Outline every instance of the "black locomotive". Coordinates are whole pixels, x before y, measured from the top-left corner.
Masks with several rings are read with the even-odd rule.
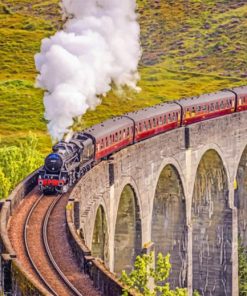
[[[53,152],[46,157],[44,167],[40,172],[38,177],[39,189],[45,193],[55,192],[54,191],[61,193],[67,192],[68,188],[72,186],[76,181],[90,169],[94,160],[95,150],[95,145],[92,137],[88,135],[81,133],[76,133],[73,137],[68,143],[63,141],[60,142],[53,147]]]

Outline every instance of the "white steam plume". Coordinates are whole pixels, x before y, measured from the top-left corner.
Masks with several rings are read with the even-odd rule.
[[[37,78],[37,86],[46,90],[44,97],[45,113],[45,118],[49,121],[48,128],[53,140],[60,140],[73,123],[73,118],[83,115],[89,108],[93,109],[100,101],[99,96],[108,92],[111,88],[111,83],[115,83],[119,87],[126,85],[132,88],[136,88],[136,84],[139,78],[137,70],[138,64],[141,54],[139,39],[140,31],[135,11],[136,7],[135,0],[62,0],[62,7],[67,17],[70,16],[64,26],[63,31],[59,31],[54,36],[42,40],[41,53],[36,54],[35,58],[36,68],[40,73]]]

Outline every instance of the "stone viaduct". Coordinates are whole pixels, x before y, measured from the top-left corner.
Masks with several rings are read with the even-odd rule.
[[[171,254],[172,271],[170,278],[171,286],[189,287],[190,296],[195,288],[203,295],[238,295],[238,242],[239,236],[246,247],[247,245],[247,112],[242,112],[180,128],[152,138],[127,148],[113,155],[110,159],[103,161],[84,176],[72,191],[71,196],[74,201],[74,220],[77,229],[94,256],[102,259],[112,272],[119,273],[122,269],[130,270],[136,256],[144,248]]]

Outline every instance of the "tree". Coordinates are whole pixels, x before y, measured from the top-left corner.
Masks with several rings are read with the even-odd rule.
[[[0,169],[0,197],[7,197],[9,193],[11,187],[11,183],[8,178],[6,178],[4,173],[3,172],[1,168]]]
[[[43,161],[43,157],[37,150],[37,139],[34,135],[30,134],[27,138],[25,142],[16,146],[4,147],[0,148],[0,198],[4,198],[8,196],[11,190],[23,179],[29,174],[36,169],[41,165]]]
[[[169,284],[167,280],[169,276],[171,267],[170,260],[170,255],[163,256],[160,252],[158,255],[156,261],[156,267],[154,268],[152,267],[154,262],[154,254],[152,251],[149,255],[145,254],[141,256],[137,256],[136,260],[134,264],[134,268],[129,275],[123,270],[120,280],[127,288],[123,291],[123,296],[127,296],[130,289],[134,289],[139,295],[148,296],[157,296],[155,295],[164,296],[187,296],[187,289],[181,288],[176,288],[175,290],[171,290]],[[153,287],[151,290],[150,286],[150,282]]]

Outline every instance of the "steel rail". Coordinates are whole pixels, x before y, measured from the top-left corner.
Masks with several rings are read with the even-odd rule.
[[[68,279],[61,270],[57,264],[51,252],[48,240],[48,225],[51,214],[58,202],[62,196],[63,195],[59,195],[52,203],[49,207],[46,213],[45,218],[43,222],[43,226],[42,233],[43,241],[46,251],[47,254],[52,265],[63,281],[69,289],[73,291],[75,295],[79,296],[83,296],[74,286]]]
[[[24,241],[26,252],[28,256],[28,258],[33,268],[38,275],[41,281],[49,291],[50,292],[55,296],[59,296],[54,290],[48,283],[43,276],[37,267],[33,260],[29,249],[27,235],[29,224],[30,219],[34,211],[43,197],[44,195],[42,194],[37,200],[34,204],[29,212],[27,217],[25,221],[24,230]]]

